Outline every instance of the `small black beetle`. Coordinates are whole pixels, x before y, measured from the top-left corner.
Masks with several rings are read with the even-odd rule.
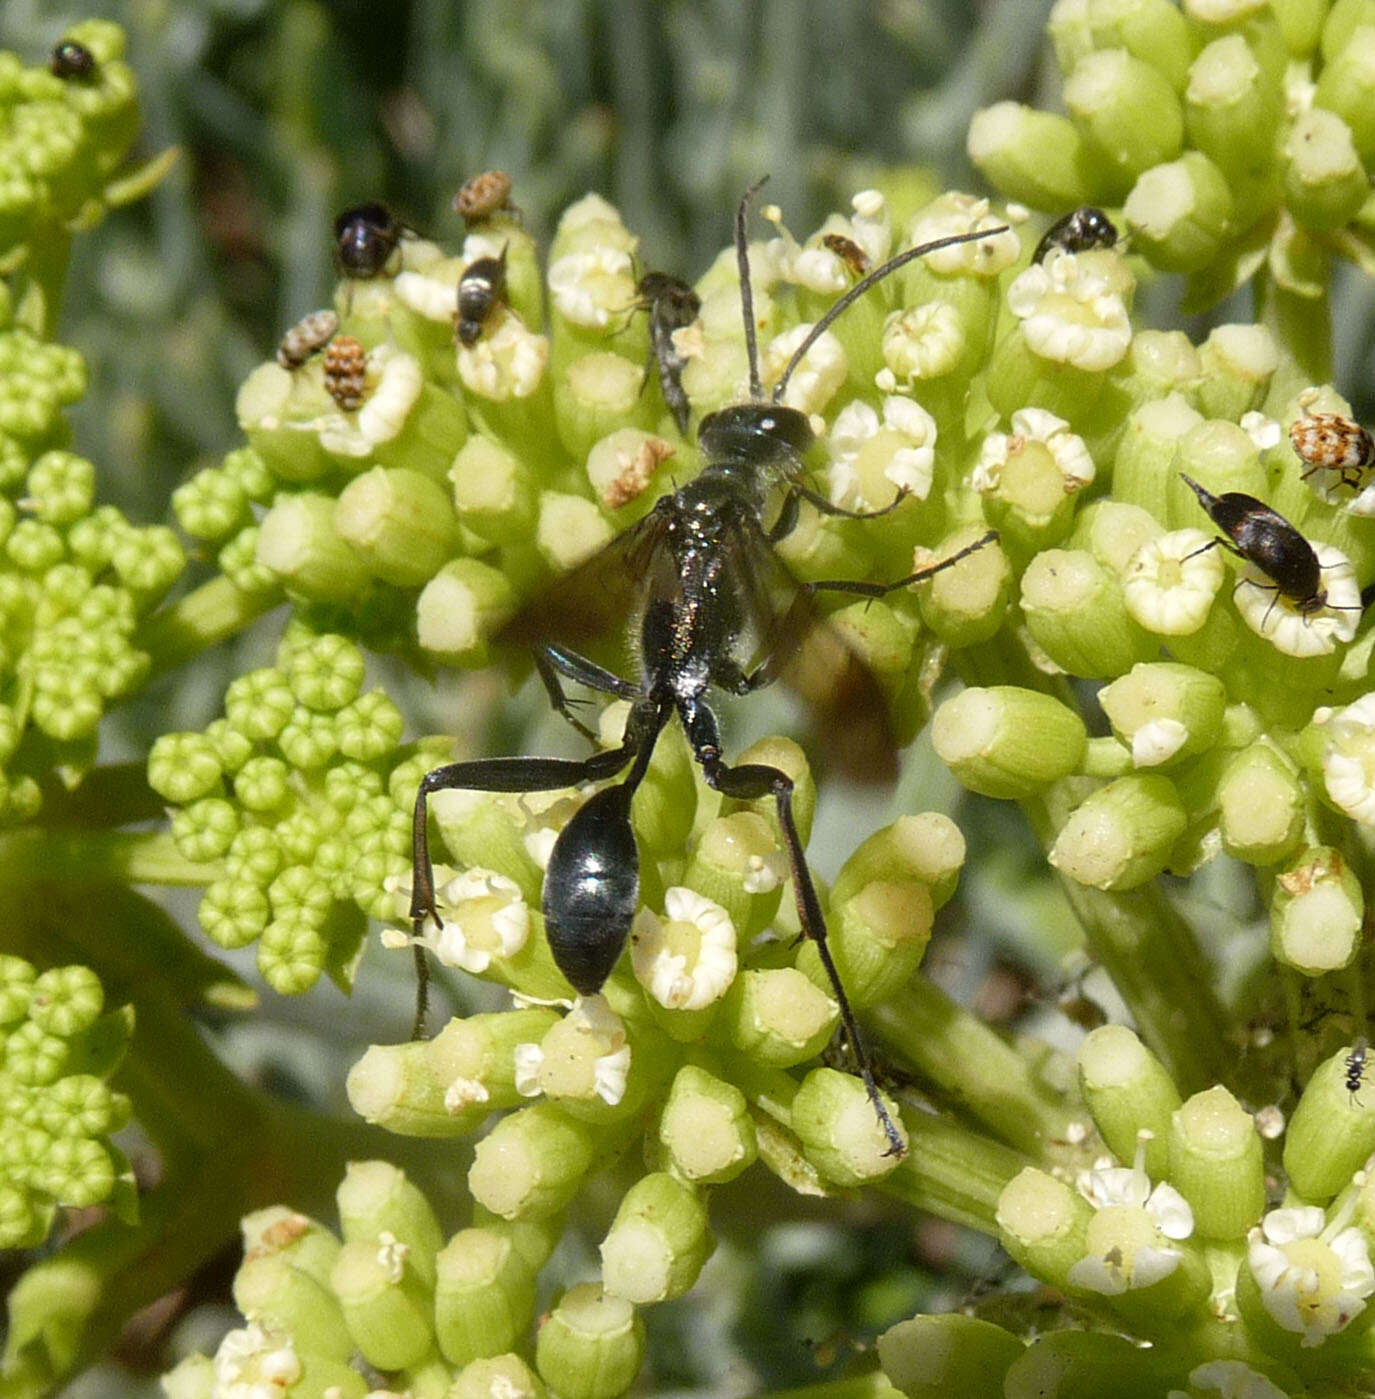
[[[1105,213],[1097,207],[1085,205],[1074,210],[1051,225],[1042,237],[1033,254],[1032,263],[1041,263],[1054,246],[1070,252],[1080,252],[1092,249],[1114,247],[1118,240],[1118,230]]]

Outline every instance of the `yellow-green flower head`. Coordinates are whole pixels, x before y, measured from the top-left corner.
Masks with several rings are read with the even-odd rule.
[[[216,1399],[275,1399],[287,1390],[301,1375],[303,1368],[290,1334],[253,1322],[246,1327],[229,1332],[222,1341],[213,1359]]]
[[[980,449],[979,458],[970,478],[970,487],[984,495],[996,490],[1003,473],[1013,458],[1029,452],[1048,457],[1061,476],[1065,495],[1073,494],[1092,483],[1095,473],[1094,462],[1082,438],[1071,430],[1069,423],[1044,408],[1030,407],[1013,412],[1010,433],[993,432],[986,435]]]
[[[1218,549],[1206,549],[1211,536],[1198,529],[1189,528],[1159,535],[1139,546],[1123,573],[1123,590],[1127,611],[1140,625],[1160,636],[1190,635],[1202,627],[1225,578],[1225,566]]]
[[[786,405],[809,414],[822,414],[849,374],[849,361],[844,347],[838,337],[826,330],[812,345],[788,381],[782,401]],[[789,328],[762,348],[760,370],[764,384],[775,383],[794,353],[812,329],[812,324],[807,322]]]
[[[919,500],[926,500],[932,485],[938,426],[929,412],[911,399],[895,395],[884,398],[880,411],[858,398],[839,410],[828,437],[831,460],[828,471],[829,497],[833,504],[852,510],[877,509],[892,502],[892,490],[882,496],[878,483],[885,482]]]
[[[909,247],[947,237],[989,230],[1006,225],[1006,219],[993,213],[987,199],[953,191],[942,195],[913,217],[908,230]],[[1020,257],[1021,243],[1016,233],[1010,229],[1000,234],[950,246],[931,253],[921,261],[932,272],[951,276],[971,274],[986,280],[996,277]]]
[[[1343,1227],[1350,1216],[1350,1209],[1345,1210],[1329,1225],[1323,1210],[1316,1205],[1272,1210],[1248,1236],[1247,1261],[1267,1312],[1284,1330],[1302,1334],[1301,1346],[1315,1347],[1340,1330],[1365,1309],[1367,1299],[1375,1290],[1375,1275],[1365,1238],[1357,1227]]]
[[[1091,371],[1109,370],[1126,355],[1133,335],[1120,276],[1109,275],[1101,258],[1117,258],[1116,254],[1062,256],[1027,268],[1014,280],[1007,293],[1007,308],[1019,319],[1028,346],[1040,357]]]
[[[644,907],[637,913],[631,932],[632,965],[637,979],[659,1004],[670,1009],[701,1010],[724,995],[735,976],[737,966],[736,933],[726,910],[687,887],[674,886],[665,891],[663,918]]]
[[[1336,711],[1320,711],[1316,718],[1325,730],[1327,738],[1321,760],[1324,783],[1330,800],[1362,825],[1375,825],[1375,691]]]
[[[780,236],[770,249],[783,279],[819,294],[835,298],[853,284],[854,272],[840,255],[821,240],[828,234],[837,234],[852,241],[865,255],[873,267],[887,258],[892,240],[892,229],[887,202],[879,191],[870,189],[857,193],[852,199],[853,216],[848,219],[835,215],[828,217],[820,230],[804,245],[798,244],[781,221],[781,211],[771,204],[763,213],[778,226]]]
[[[490,870],[472,867],[457,874],[436,866],[436,903],[443,927],[426,932],[419,940],[443,965],[457,967],[478,975],[486,971],[494,957],[510,957],[523,948],[530,934],[530,911],[514,881]],[[408,878],[403,877],[396,885],[409,898]],[[402,945],[406,938],[393,932],[389,945]]]

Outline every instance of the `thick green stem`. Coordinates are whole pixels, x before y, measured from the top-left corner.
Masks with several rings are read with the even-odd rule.
[[[197,887],[209,884],[221,873],[219,865],[189,861],[180,853],[168,832],[82,831],[29,828],[0,835],[0,878],[23,877],[41,870],[47,876],[66,874],[83,878],[105,876],[118,878],[133,884]]]
[[[222,575],[189,592],[172,605],[147,619],[136,635],[134,644],[148,653],[154,673],[176,666],[233,635],[281,602],[278,592],[246,593]]]

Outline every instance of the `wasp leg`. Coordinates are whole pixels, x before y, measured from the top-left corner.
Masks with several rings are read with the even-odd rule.
[[[998,539],[997,530],[989,530],[985,535],[935,563],[897,580],[885,583],[845,580],[812,581],[802,585],[806,592],[839,591],[874,599],[880,598],[895,590],[920,584]]]

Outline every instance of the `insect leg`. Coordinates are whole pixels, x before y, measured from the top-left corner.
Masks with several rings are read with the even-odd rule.
[[[639,687],[617,676],[577,653],[552,644],[536,647],[534,654],[535,667],[552,708],[589,741],[596,742],[598,736],[573,713],[572,706],[585,701],[567,697],[560,680],[562,676],[584,686],[622,699],[635,700],[641,695]]]
[[[977,540],[935,563],[892,582],[878,583],[854,580],[830,580],[809,582],[803,585],[805,591],[814,592],[823,590],[845,592],[869,598],[880,598],[893,591],[918,584],[955,564],[989,544],[998,541],[997,530],[990,530]]]
[[[901,1157],[905,1152],[903,1141],[880,1096],[865,1047],[828,945],[825,921],[817,892],[806,861],[792,809],[793,780],[779,769],[765,764],[729,765],[722,760],[716,718],[701,701],[680,701],[680,714],[696,759],[709,786],[725,796],[748,801],[772,795],[775,802],[793,884],[797,910],[803,934],[814,943],[835,995],[841,1019],[867,1092],[889,1144],[888,1155]]]
[[[820,512],[829,516],[860,520],[869,520],[883,516],[894,510],[908,498],[910,492],[904,487],[899,489],[892,503],[874,510],[855,511],[834,504],[824,496],[799,483],[791,483],[783,499],[778,516],[765,535],[769,543],[777,543],[788,536],[797,525],[799,501],[804,499]]]

